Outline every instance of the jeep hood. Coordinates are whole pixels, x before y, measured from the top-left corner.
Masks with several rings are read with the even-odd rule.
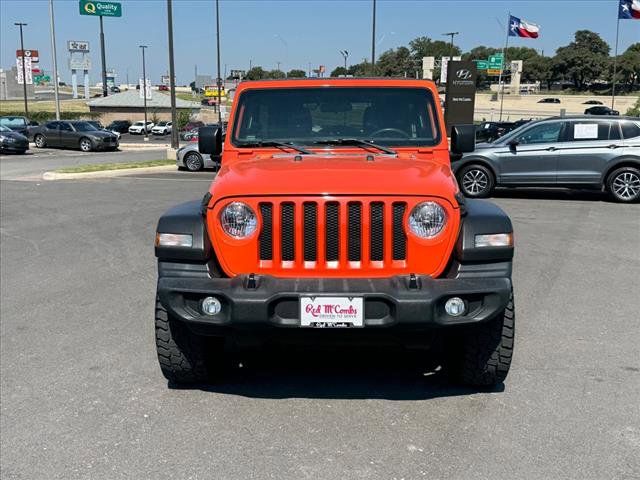
[[[211,186],[211,194],[218,199],[242,196],[325,195],[409,195],[442,197],[457,206],[454,196],[458,189],[457,184],[449,166],[432,161],[413,158],[413,156],[393,157],[382,155],[374,155],[372,160],[367,160],[366,154],[328,155],[312,154],[314,155],[267,155],[246,160],[238,160],[223,166]]]

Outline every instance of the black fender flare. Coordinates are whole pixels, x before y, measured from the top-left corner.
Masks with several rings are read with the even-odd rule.
[[[165,212],[160,218],[157,225],[156,233],[188,234],[192,236],[192,247],[176,247],[158,246],[156,241],[155,256],[162,260],[207,261],[212,257],[212,247],[209,238],[206,225],[206,219],[203,213],[203,201],[195,200],[178,205]]]

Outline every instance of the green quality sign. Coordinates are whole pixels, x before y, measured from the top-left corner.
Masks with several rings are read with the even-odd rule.
[[[121,17],[122,15],[122,7],[120,2],[116,2],[89,0],[80,0],[79,5],[80,15],[98,16]]]

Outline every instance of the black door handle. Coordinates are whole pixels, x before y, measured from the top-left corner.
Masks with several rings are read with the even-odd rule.
[[[615,149],[619,147],[618,145],[614,144],[610,145],[609,144],[608,148],[613,149]]]
[[[549,151],[556,151],[556,147],[550,147],[545,150]]]

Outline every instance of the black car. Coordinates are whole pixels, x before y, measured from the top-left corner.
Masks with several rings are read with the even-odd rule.
[[[121,93],[121,89],[117,86],[112,86],[110,90],[113,93]]]
[[[119,142],[116,134],[106,131],[96,129],[91,123],[84,121],[53,121],[45,124],[34,134],[34,140],[37,148],[42,148],[47,146],[56,147],[78,148],[83,151],[88,152],[94,150],[115,150],[119,147]]]
[[[29,148],[29,143],[27,137],[0,124],[0,152],[5,153],[10,152],[24,154]]]
[[[476,130],[476,142],[491,142],[500,137],[514,128],[514,122],[490,122],[484,122],[479,125]]]
[[[27,118],[22,116],[2,116],[0,119],[0,125],[1,125],[13,131],[21,134],[28,138],[30,138],[34,127],[38,126],[38,122],[31,121]]]
[[[106,130],[112,131],[120,133],[128,133],[128,130],[131,125],[131,122],[127,120],[113,120],[108,126],[107,124]]]
[[[616,116],[620,115],[619,111],[611,109],[610,107],[604,106],[595,106],[587,109],[583,112],[587,115],[599,115],[612,116]]]
[[[536,103],[547,103],[560,104],[561,102],[559,98],[544,98],[540,100]]]
[[[597,100],[590,100],[583,102],[583,104],[588,105],[603,105],[603,103],[601,101]]]

